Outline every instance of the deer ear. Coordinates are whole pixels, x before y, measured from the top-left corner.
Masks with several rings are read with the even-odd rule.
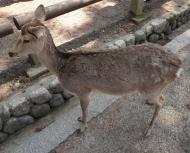
[[[45,32],[45,30],[43,26],[37,26],[35,27],[28,27],[28,31],[30,35],[31,34],[37,38],[39,38],[43,36]]]
[[[36,19],[40,20],[41,21],[45,21],[46,17],[45,7],[43,5],[39,5],[36,9],[34,13]]]

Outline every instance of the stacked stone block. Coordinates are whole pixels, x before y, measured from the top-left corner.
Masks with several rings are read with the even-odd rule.
[[[73,95],[62,88],[57,78],[53,75],[43,79],[39,82],[32,86],[26,89],[25,92],[16,94],[7,100],[0,103],[0,143],[4,142],[8,137],[10,135],[20,130],[28,125],[32,124],[35,120],[48,114],[51,110],[64,104],[67,100],[73,96]]]
[[[139,30],[137,31],[133,34],[129,34],[115,40],[109,43],[107,43],[105,47],[111,49],[119,48],[123,48],[130,45],[140,44],[146,42],[150,42],[155,43],[159,40],[164,38],[167,35],[171,34],[172,32],[173,31],[190,20],[190,5],[188,4],[181,6],[176,12],[165,14],[158,18],[152,20],[146,24]]]

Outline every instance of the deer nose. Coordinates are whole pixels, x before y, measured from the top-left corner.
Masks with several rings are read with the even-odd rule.
[[[17,55],[16,53],[10,52],[8,53],[9,57],[13,57]]]

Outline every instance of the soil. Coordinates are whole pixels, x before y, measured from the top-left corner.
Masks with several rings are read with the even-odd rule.
[[[110,24],[112,19],[111,17],[108,21],[107,27],[99,30],[92,33],[73,40],[60,46],[68,49],[73,49],[78,48],[87,49],[101,47],[105,42],[109,42],[121,36],[125,35],[138,29],[147,22],[153,18],[170,11],[167,7],[167,0],[153,0],[146,4],[145,8],[145,12],[152,14],[151,18],[139,24],[135,23],[130,20],[131,16],[130,12],[123,20],[116,23]],[[8,58],[7,53],[12,47],[7,46],[6,42],[12,42],[13,45],[18,35],[14,35],[10,35],[0,40],[0,45],[3,51],[0,51],[0,101],[4,100],[8,97],[17,92],[23,90],[27,87],[32,84],[32,82],[37,80],[32,80],[26,76],[25,70],[31,66],[28,61],[26,57],[18,58]],[[22,13],[22,8],[27,11],[25,3],[29,3],[28,11],[34,9],[39,2],[39,0],[33,1],[25,1],[18,9],[17,2],[23,3],[18,0],[16,1],[10,1],[8,4],[8,1],[0,0],[0,6],[1,12],[0,10],[1,17],[4,17],[15,14]],[[189,0],[182,0],[180,1],[176,0],[171,1],[176,3],[177,8]],[[58,0],[55,2],[51,3],[44,0],[44,5],[51,5],[60,1]],[[170,40],[166,38],[158,43],[163,45]],[[51,24],[48,22],[47,26],[52,28]],[[54,30],[52,33],[54,38]],[[129,4],[129,0],[128,1],[124,0]],[[10,9],[13,9],[12,13]],[[3,9],[4,15],[2,12]]]

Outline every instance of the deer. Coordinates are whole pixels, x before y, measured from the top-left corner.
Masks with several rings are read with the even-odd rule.
[[[91,92],[99,91],[106,94],[119,95],[126,95],[129,93],[137,91],[145,97],[148,101],[148,102],[154,106],[154,112],[151,120],[143,134],[145,136],[149,136],[164,101],[163,90],[173,81],[180,76],[182,62],[176,54],[160,45],[151,43],[146,43],[128,46],[124,48],[112,49],[98,49],[91,51],[78,50],[77,52],[68,52],[65,50],[59,50],[55,45],[49,30],[43,23],[46,18],[46,13],[43,5],[39,5],[34,12],[34,16],[31,21],[28,22],[21,27],[18,27],[18,23],[14,17],[13,20],[15,25],[20,31],[20,35],[13,51],[9,52],[10,57],[32,54],[36,54],[40,62],[46,66],[49,70],[51,72],[57,76],[62,86],[79,97],[82,114],[78,119],[80,122],[80,131],[84,132],[87,127],[87,121],[88,107],[90,100],[89,96]]]

